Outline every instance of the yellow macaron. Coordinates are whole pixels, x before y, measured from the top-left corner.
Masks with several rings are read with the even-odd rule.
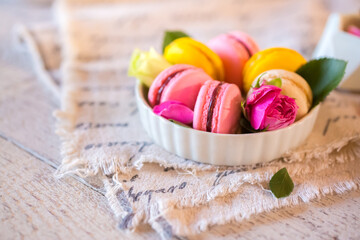
[[[294,50],[286,48],[269,48],[259,52],[255,54],[249,59],[244,68],[243,75],[243,88],[246,93],[248,92],[254,79],[260,74],[265,71],[273,69],[282,69],[290,71],[295,71],[301,66],[306,63],[306,59],[299,53]]]
[[[201,68],[214,79],[222,81],[224,80],[224,69],[223,64],[219,56],[209,48],[205,45],[189,37],[183,37],[175,40],[166,47],[164,51],[164,56],[167,61],[173,64],[187,64],[195,66]]]

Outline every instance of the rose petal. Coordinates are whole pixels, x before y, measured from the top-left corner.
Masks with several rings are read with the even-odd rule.
[[[264,119],[268,110],[269,106],[273,103],[274,99],[276,98],[279,93],[277,92],[269,92],[261,99],[260,99],[254,107],[253,110],[252,118],[250,120],[254,129],[263,129],[267,126],[264,125]]]
[[[179,122],[186,124],[188,124],[192,123],[193,119],[193,111],[184,104],[180,102],[176,101],[167,101],[153,107],[153,111],[154,113],[167,119],[172,119]]]
[[[273,102],[269,107],[269,110],[266,116],[264,123],[264,125],[268,127],[268,130],[274,130],[286,127],[292,124],[295,120],[298,108],[296,104],[295,100],[287,96],[283,95],[280,94]]]
[[[281,89],[275,86],[269,85],[263,85],[259,88],[254,88],[253,92],[247,98],[245,110],[249,119],[251,126],[256,130],[265,128],[264,121],[265,116],[268,108],[274,100],[280,93]]]
[[[257,102],[258,101],[268,94],[268,93],[273,92],[277,95],[281,92],[281,88],[271,85],[266,85],[262,84],[261,87],[257,88],[253,88],[253,90],[250,95],[247,96],[247,104],[256,104]]]
[[[249,121],[252,127],[256,130],[262,130],[267,128],[267,130],[274,130],[288,126],[294,122],[295,120],[298,107],[296,104],[295,100],[287,96],[281,95],[281,88],[271,85],[266,85],[262,84],[259,88],[253,88],[253,90],[247,98],[245,110]]]

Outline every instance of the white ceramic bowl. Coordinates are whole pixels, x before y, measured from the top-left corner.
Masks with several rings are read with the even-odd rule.
[[[304,118],[285,128],[268,132],[244,134],[218,134],[206,132],[184,127],[173,123],[153,113],[152,109],[147,102],[147,92],[145,87],[138,81],[136,87],[136,99],[142,124],[146,131],[156,143],[168,151],[181,157],[200,162],[218,165],[246,165],[267,162],[280,157],[285,152],[300,145],[308,136],[312,130],[320,107],[318,106],[311,110]]]

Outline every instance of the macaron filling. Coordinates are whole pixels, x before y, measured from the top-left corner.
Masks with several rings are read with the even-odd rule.
[[[187,68],[183,69],[176,71],[168,76],[166,79],[161,85],[157,92],[155,104],[156,105],[160,104],[160,99],[161,101],[162,94],[165,88],[171,80],[181,73],[185,71],[186,70],[190,69],[191,68]]]
[[[248,46],[240,39],[233,35],[229,34],[228,37],[234,40],[243,46],[247,52],[249,56],[249,59],[252,55],[252,54]]]
[[[215,88],[212,93],[209,103],[207,115],[206,127],[206,131],[209,132],[211,132],[213,116],[214,110],[216,103],[218,97],[221,89],[221,86],[225,83],[221,82],[215,87]]]

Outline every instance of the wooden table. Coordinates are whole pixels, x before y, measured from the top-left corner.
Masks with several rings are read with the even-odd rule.
[[[52,115],[53,110],[59,108],[59,103],[44,86],[38,82],[33,72],[29,56],[15,49],[11,42],[11,27],[18,22],[36,22],[50,17],[49,5],[43,3],[31,4],[25,1],[9,3],[0,3],[0,171],[0,239],[155,239],[159,238],[149,227],[145,227],[138,233],[126,234],[117,229],[115,220],[104,196],[90,187],[73,178],[57,180],[53,176],[55,169],[60,163],[59,140],[54,131],[55,120]],[[360,189],[340,196],[331,196],[292,208],[288,208],[258,215],[240,224],[229,224],[225,226],[214,226],[207,232],[189,239],[298,239],[360,239]]]

